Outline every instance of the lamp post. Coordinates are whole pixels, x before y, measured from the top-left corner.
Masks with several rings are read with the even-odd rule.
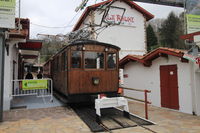
[[[4,121],[3,120],[3,98],[4,94],[3,96],[4,90],[4,63],[5,47],[5,32],[3,31],[6,31],[2,28],[0,28],[0,122]]]

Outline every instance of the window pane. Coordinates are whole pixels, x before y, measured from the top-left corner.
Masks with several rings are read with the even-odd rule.
[[[62,70],[68,69],[67,68],[67,60],[66,53],[65,51],[62,55],[62,64],[63,62],[62,66]]]
[[[94,69],[103,69],[104,67],[104,55],[103,53],[93,52],[85,52],[84,56],[85,64],[85,68]]]
[[[80,68],[81,66],[81,51],[72,51],[71,60],[71,67],[74,68]]]
[[[116,54],[114,53],[109,53],[107,58],[108,60],[108,64],[107,62],[108,66],[107,67],[112,69],[115,68],[116,68]]]
[[[68,66],[68,60],[67,53],[65,53],[65,63],[64,70],[67,70]]]
[[[59,67],[58,69],[59,65],[59,57],[57,57],[56,60],[56,71],[58,71]]]

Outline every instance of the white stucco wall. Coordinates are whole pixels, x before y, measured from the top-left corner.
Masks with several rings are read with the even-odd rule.
[[[9,55],[7,55],[7,51],[5,49],[5,56],[4,73],[4,98],[3,109],[5,110],[9,110],[10,108],[10,102],[11,98],[10,96],[12,91],[12,87],[13,71],[13,61],[14,59],[17,63],[18,61],[18,51],[14,44],[9,44]],[[18,70],[18,66],[17,64],[15,68],[16,72],[15,70],[15,74],[17,77]],[[17,78],[16,76],[15,78]]]
[[[117,25],[109,27],[108,27],[99,34],[97,40],[103,42],[112,44],[120,47],[121,48],[120,55],[120,59],[128,54],[131,54],[144,55],[142,54],[146,53],[146,32],[145,30],[146,20],[143,15],[143,14],[139,12],[122,1],[117,1],[112,4],[112,6],[114,6],[124,8],[126,9],[124,16],[133,17],[134,22],[130,25],[132,26],[124,25]],[[102,11],[95,11],[94,16],[93,15],[90,15],[85,19],[84,24],[88,24],[94,20],[95,24],[99,24],[102,17]],[[97,29],[100,27],[94,27]]]
[[[195,113],[195,114],[200,115],[200,101],[199,103],[200,99],[200,69],[199,65],[194,64],[190,66],[192,67],[191,68],[194,72],[193,79],[193,83],[194,85],[192,89],[192,93],[193,97],[192,96],[193,105],[193,109]]]
[[[192,73],[190,63],[182,63],[178,58],[170,55],[168,59],[163,57],[158,58],[153,61],[151,67],[144,67],[143,64],[136,62],[129,62],[124,68],[124,74],[128,74],[128,78],[124,78],[124,86],[127,87],[139,89],[146,89],[151,90],[151,92],[148,96],[153,105],[160,107],[161,105],[160,83],[160,65],[172,65],[177,64],[178,80],[179,101],[180,111],[183,112],[192,114],[193,111],[192,106],[192,82],[190,73]],[[135,98],[143,99],[144,98],[144,94],[138,93],[136,93],[132,91],[125,90],[125,95],[134,97]]]

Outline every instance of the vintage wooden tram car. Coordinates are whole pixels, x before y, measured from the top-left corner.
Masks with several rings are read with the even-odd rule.
[[[95,41],[87,40],[80,40],[72,43],[68,45],[61,50],[44,64],[44,75],[53,78],[53,83],[54,89],[67,96],[71,101],[75,100],[81,101],[83,97],[104,93],[104,94],[113,95],[117,94],[119,86],[119,70],[118,66],[119,56],[119,52],[120,48],[116,46],[109,44]]]

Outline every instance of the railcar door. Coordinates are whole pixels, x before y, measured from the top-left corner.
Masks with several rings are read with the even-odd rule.
[[[78,94],[80,89],[81,76],[82,66],[82,51],[77,50],[73,50],[73,48],[70,52],[70,59],[69,63],[70,69],[68,73],[68,93],[71,94]]]

